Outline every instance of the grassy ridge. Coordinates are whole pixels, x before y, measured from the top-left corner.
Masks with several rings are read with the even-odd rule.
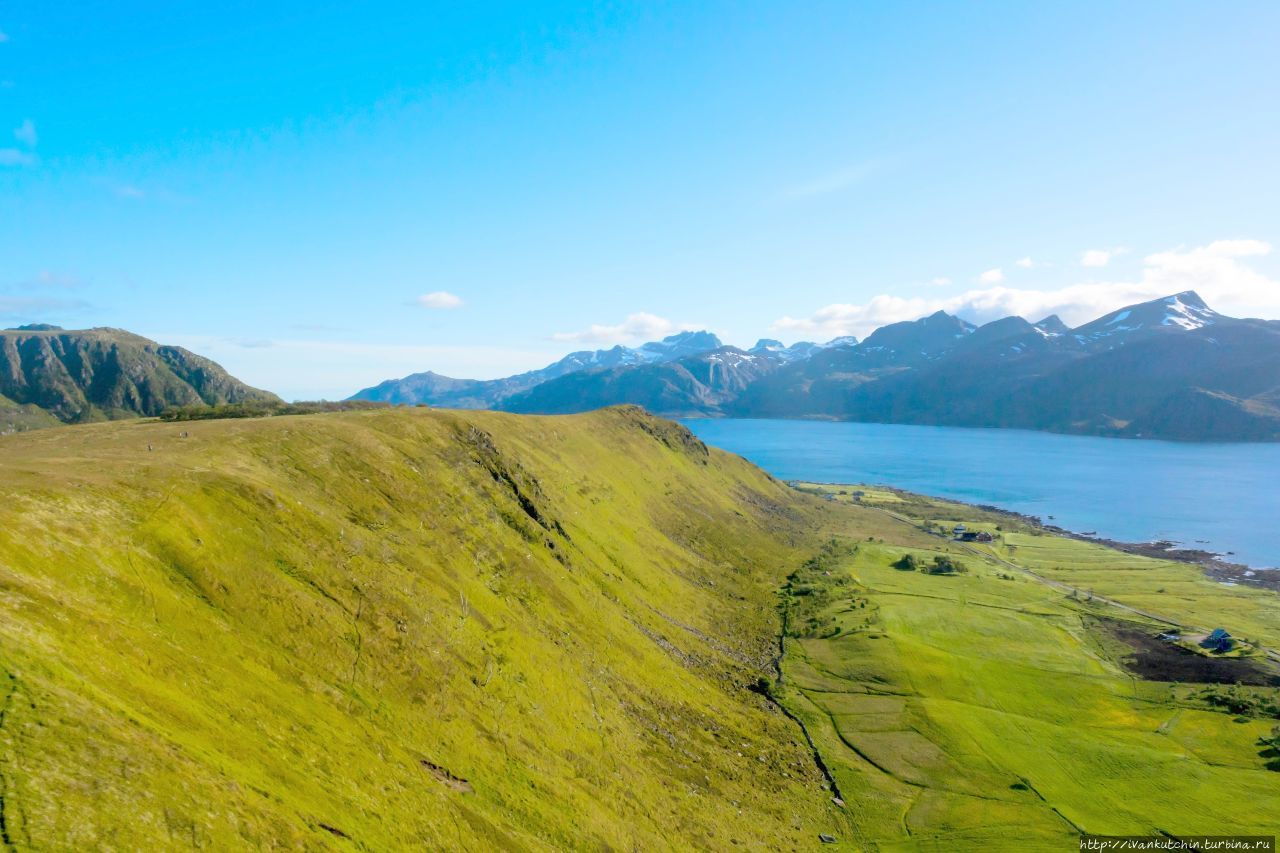
[[[777,650],[775,592],[783,576],[836,527],[859,530],[852,513],[793,493],[744,461],[707,448],[676,426],[627,409],[554,419],[419,410],[175,424],[124,422],[9,436],[0,445],[0,776],[6,844],[45,849],[205,847],[508,848],[804,847],[840,820],[797,728],[745,685],[768,672]]]

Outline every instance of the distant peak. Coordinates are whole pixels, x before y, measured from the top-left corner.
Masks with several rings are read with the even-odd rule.
[[[33,323],[10,328],[9,331],[66,331],[61,327],[56,325],[41,323]]]
[[[770,339],[760,338],[751,349],[752,352],[765,351],[781,350],[785,348],[781,341],[774,339]]]
[[[1191,307],[1207,310],[1211,310],[1207,304],[1197,292],[1193,290],[1187,290],[1165,298],[1166,303],[1173,304],[1178,302]]]
[[[1050,334],[1065,334],[1070,328],[1065,324],[1057,314],[1051,314],[1034,324],[1035,328]]]
[[[697,331],[683,331],[663,338],[661,344],[697,344],[701,345],[711,343],[714,348],[722,345],[718,337],[714,334],[705,330]]]

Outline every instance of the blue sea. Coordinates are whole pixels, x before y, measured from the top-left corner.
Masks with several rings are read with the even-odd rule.
[[[744,456],[781,479],[884,484],[924,494],[996,506],[1036,516],[1067,529],[1128,542],[1171,540],[1186,546],[1230,555],[1226,559],[1256,567],[1280,567],[1280,444],[1186,443],[1058,435],[1031,431],[786,420],[688,419],[683,422],[707,443]]]

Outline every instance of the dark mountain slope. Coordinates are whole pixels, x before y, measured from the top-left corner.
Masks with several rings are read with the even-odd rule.
[[[179,347],[166,346],[122,330],[101,328],[75,332],[44,326],[0,331],[0,395],[18,406],[37,407],[65,424],[153,415],[173,406],[232,403],[279,400],[275,395],[248,386],[233,377],[215,363]]]
[[[732,347],[723,347],[713,351],[664,363],[577,372],[546,382],[503,402],[500,408],[515,412],[548,414],[578,412],[620,403],[640,405],[651,410],[680,415],[719,413],[722,407],[764,376],[776,370],[781,362],[779,356],[761,351],[749,353]]]
[[[392,398],[409,402],[428,397],[441,405],[482,405],[529,413],[569,413],[621,403],[636,404],[663,415],[843,419],[877,422],[1020,428],[1094,434],[1216,440],[1271,440],[1280,392],[1280,322],[1229,318],[1212,310],[1194,291],[1187,291],[1120,309],[1071,330],[1054,314],[1033,324],[1020,317],[1006,317],[978,327],[944,312],[879,328],[860,343],[851,338],[789,347],[765,338],[747,352],[728,346],[676,358],[647,356],[645,361],[626,348],[571,356],[539,375],[508,378],[495,398],[492,384],[470,383],[427,374],[399,381],[430,388]]]

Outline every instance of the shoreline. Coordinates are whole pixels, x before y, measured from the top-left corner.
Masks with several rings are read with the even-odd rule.
[[[827,483],[824,485],[866,485],[904,495],[916,495],[936,501],[954,504],[1013,519],[1048,534],[1061,536],[1100,545],[1123,552],[1147,557],[1197,565],[1214,581],[1225,584],[1243,585],[1280,592],[1280,567],[1253,567],[1224,559],[1225,555],[1199,549],[1180,547],[1178,543],[1166,540],[1136,543],[1099,536],[1095,532],[1085,533],[1074,531],[1046,522],[1039,517],[991,504],[981,504],[911,491],[890,484],[876,483]],[[787,481],[790,486],[802,482],[820,481]]]

